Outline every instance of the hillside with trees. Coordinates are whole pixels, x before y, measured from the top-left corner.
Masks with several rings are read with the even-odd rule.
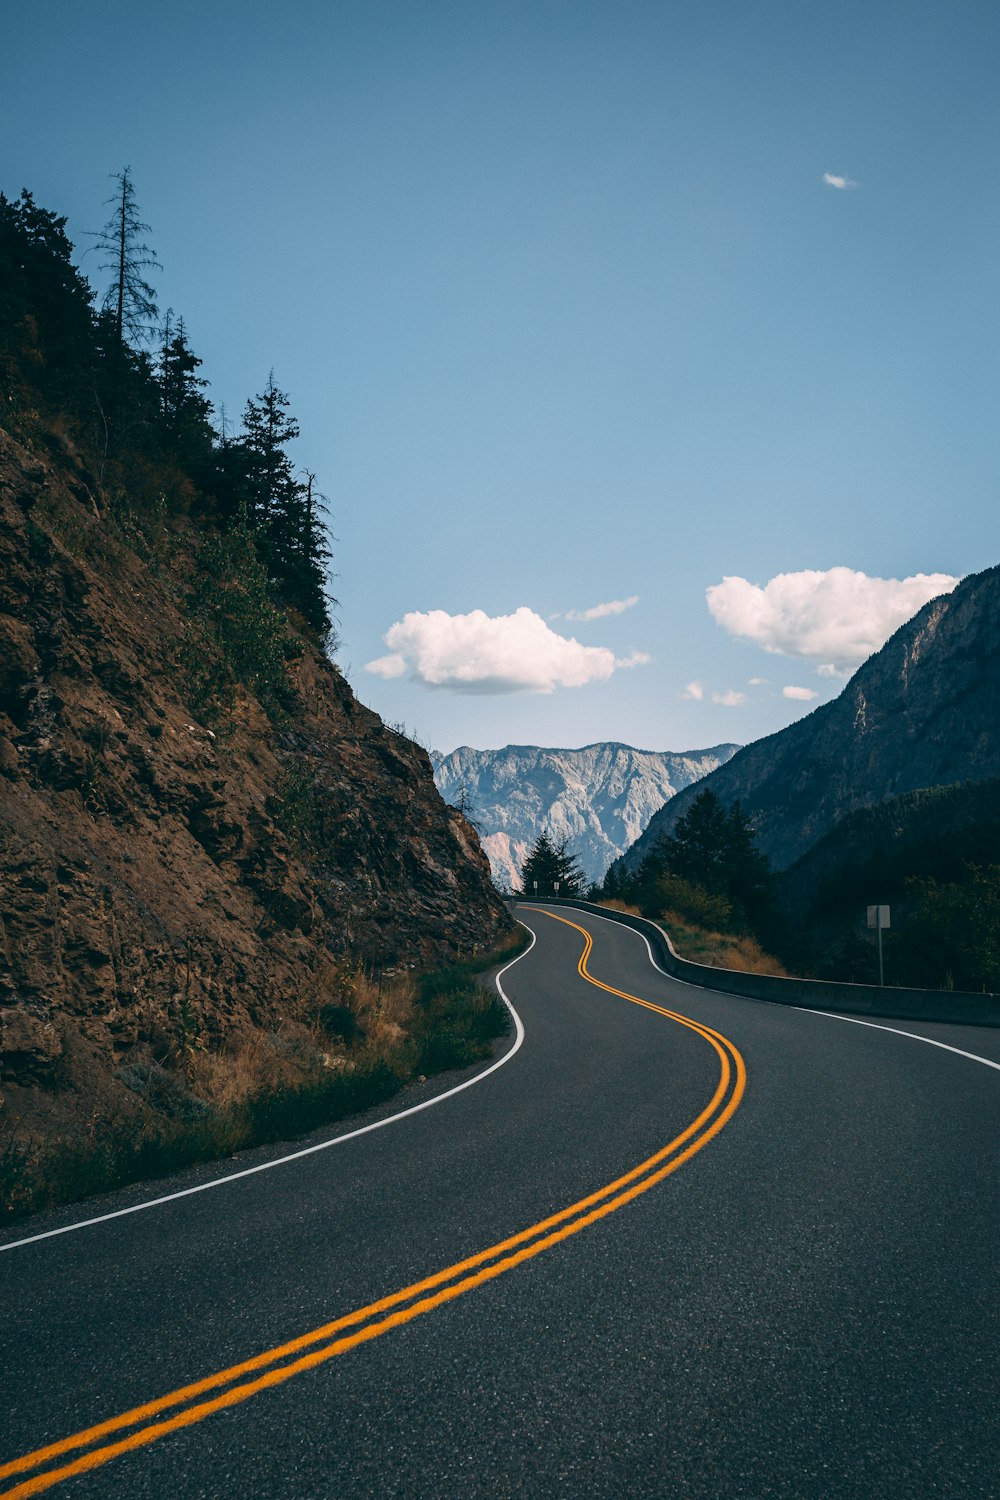
[[[358,703],[334,661],[326,506],[315,479],[291,453],[298,429],[288,396],[268,373],[234,434],[218,420],[182,318],[158,312],[151,282],[155,258],[128,170],[119,174],[98,248],[110,282],[97,298],[76,265],[64,218],[23,195],[0,201],[0,931],[0,1117],[9,1146],[0,1180],[8,1204],[31,1201],[32,1151],[58,1161],[85,1147],[90,1160],[147,1161],[154,1145],[183,1137],[197,1157],[254,1136],[254,1109],[273,1131],[316,1122],[334,1096],[365,1102],[364,1077],[381,1096],[415,1072],[479,1056],[489,1029],[452,987],[441,1002],[411,972],[470,958],[507,940],[511,927],[472,826],[437,794],[427,753]]]

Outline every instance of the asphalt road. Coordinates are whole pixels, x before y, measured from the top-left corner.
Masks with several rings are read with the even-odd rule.
[[[880,1028],[691,989],[657,972],[639,935],[583,913],[520,908],[538,942],[502,979],[526,1032],[511,1061],[442,1103],[336,1146],[215,1188],[27,1244],[4,1245],[278,1158],[282,1147],[32,1220],[0,1238],[3,1457],[26,1465],[0,1468],[0,1496],[341,1500],[359,1497],[862,1497],[1000,1496],[1000,1149],[1000,1071],[948,1047],[1000,1064],[1000,1032],[888,1021]],[[448,1075],[382,1108],[381,1118],[454,1086]],[[594,936],[587,969],[603,988],[578,973],[583,927]]]

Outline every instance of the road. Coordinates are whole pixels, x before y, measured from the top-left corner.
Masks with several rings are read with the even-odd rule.
[[[1000,1496],[1000,1299],[997,1246],[1000,1217],[1000,1032],[887,1021],[882,1028],[690,988],[657,971],[640,935],[587,913],[519,908],[538,941],[501,979],[524,1025],[524,1043],[487,1077],[429,1107],[289,1162],[278,1158],[354,1131],[353,1125],[40,1217],[0,1238],[4,1439],[1,1496],[341,1500],[357,1497],[818,1497]],[[373,1122],[447,1092],[476,1073],[433,1080],[380,1109]],[[192,1194],[186,1190],[269,1161],[277,1165]]]

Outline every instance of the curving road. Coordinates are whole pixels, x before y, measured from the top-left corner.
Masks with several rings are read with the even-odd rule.
[[[499,1068],[422,1086],[371,1117],[362,1132],[333,1128],[292,1151],[274,1148],[32,1221],[0,1238],[2,1417],[0,1496],[260,1498],[386,1497],[846,1497],[1000,1496],[1000,1257],[1000,1031],[891,1022],[876,1026],[694,990],[658,972],[640,935],[587,913],[519,908],[538,941],[500,981],[525,1025]]]

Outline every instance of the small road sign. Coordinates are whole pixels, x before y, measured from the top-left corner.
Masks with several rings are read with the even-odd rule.
[[[882,931],[890,928],[890,909],[889,905],[876,904],[867,906],[867,917],[869,929],[877,929],[879,968],[879,985],[884,987],[883,949],[882,944]]]

